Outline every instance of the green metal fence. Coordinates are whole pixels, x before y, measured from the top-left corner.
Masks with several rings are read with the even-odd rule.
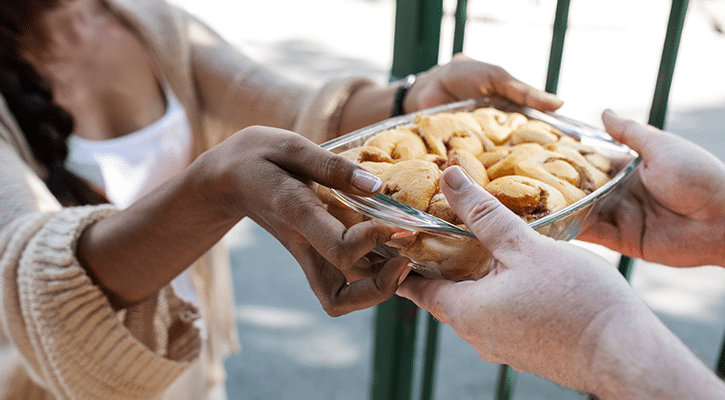
[[[419,311],[413,303],[399,297],[394,297],[376,308],[373,368],[370,396],[374,400],[408,400],[412,398],[414,379],[414,359],[416,355],[417,334]],[[396,12],[393,62],[391,70],[391,79],[395,80],[412,73],[422,72],[437,64],[443,14],[443,0],[396,0]],[[655,89],[651,105],[648,123],[660,129],[664,128],[670,88],[688,4],[688,0],[673,0],[671,7]],[[545,90],[556,94],[568,21],[570,0],[558,0],[553,27]],[[433,399],[438,340],[439,324],[429,313],[419,313],[425,316],[425,338],[422,351],[422,370],[419,380],[421,400]],[[463,47],[467,9],[467,0],[458,0],[455,12],[453,53],[461,52]],[[510,367],[503,365],[500,369],[495,399],[511,399],[517,375]],[[633,259],[621,256],[618,270],[629,279],[633,265]],[[715,371],[720,376],[725,378],[725,343],[724,339]]]

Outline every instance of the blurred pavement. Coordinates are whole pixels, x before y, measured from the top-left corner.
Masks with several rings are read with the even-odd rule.
[[[373,309],[333,319],[323,312],[295,261],[274,238],[252,222],[244,220],[226,238],[231,248],[242,352],[227,362],[229,396],[231,400],[251,399],[274,400],[368,399],[371,371]],[[363,73],[385,83],[391,62],[394,13],[393,0],[205,0],[169,0],[198,15],[250,56],[298,79],[320,82],[338,73]],[[566,102],[561,114],[601,127],[599,116],[608,107],[626,117],[647,122],[669,11],[668,2],[649,0],[632,1],[616,0],[604,2],[572,2],[558,94]],[[725,36],[722,31],[725,20],[725,0],[692,0],[690,4],[672,88],[666,129],[695,141],[725,160],[725,73]],[[680,270],[640,262],[636,264],[631,283],[640,296],[708,365],[714,365],[725,330],[725,269],[710,267]],[[555,0],[470,0],[464,52],[473,57],[502,66],[519,79],[539,88],[544,86]],[[448,327],[443,325],[435,386],[436,399],[492,399],[499,367],[480,360],[475,352]],[[583,399],[580,395],[532,375],[519,374],[514,399]],[[447,0],[440,62],[448,62],[452,39],[451,9],[456,3]],[[596,246],[586,245],[614,262],[619,256]]]

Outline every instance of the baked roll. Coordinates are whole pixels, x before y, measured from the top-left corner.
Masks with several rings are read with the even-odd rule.
[[[512,175],[508,175],[491,181],[485,188],[504,205],[518,215],[527,221],[532,221],[548,215],[562,209],[568,205],[563,195],[555,188],[539,180],[524,176]]]
[[[483,145],[476,132],[452,113],[441,113],[432,115],[420,114],[415,118],[415,122],[423,139],[432,153],[442,157],[447,157],[449,150],[459,149],[463,149],[477,155],[483,152]]]
[[[420,136],[410,128],[403,127],[387,131],[368,140],[364,145],[380,148],[395,161],[401,161],[421,158],[427,154],[426,145]]]

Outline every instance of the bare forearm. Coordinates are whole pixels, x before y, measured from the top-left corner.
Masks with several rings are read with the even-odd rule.
[[[77,251],[78,259],[118,306],[127,306],[142,300],[153,294],[179,274],[219,240],[242,217],[225,215],[207,196],[204,180],[196,173],[199,169],[195,164],[190,168],[129,208],[120,212],[89,227],[81,237]]]
[[[357,91],[346,103],[341,116],[338,134],[342,135],[371,124],[390,118],[394,99],[398,85],[397,83],[384,87],[379,87],[371,86]]]
[[[636,308],[629,308],[625,310],[620,309],[601,332],[600,338],[593,354],[590,379],[593,384],[591,391],[602,400],[617,399],[725,399],[725,384],[650,311]]]

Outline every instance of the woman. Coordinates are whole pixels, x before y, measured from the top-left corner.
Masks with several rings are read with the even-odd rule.
[[[211,398],[223,398],[223,359],[237,347],[228,264],[216,242],[245,215],[272,232],[298,260],[324,309],[332,316],[371,306],[392,296],[407,270],[406,260],[396,259],[371,267],[363,256],[394,232],[371,221],[346,229],[325,211],[309,186],[314,182],[365,195],[373,194],[379,187],[378,179],[349,162],[313,145],[389,116],[399,84],[381,88],[365,78],[340,78],[316,89],[295,84],[251,62],[192,16],[159,0],[11,0],[0,3],[1,46],[0,159],[0,269],[3,278],[0,306],[1,331],[11,344],[12,357],[2,371],[3,398]],[[556,109],[560,102],[515,80],[499,68],[459,57],[453,62],[422,75],[403,98],[402,110],[411,111],[457,99],[497,93],[540,109]]]

